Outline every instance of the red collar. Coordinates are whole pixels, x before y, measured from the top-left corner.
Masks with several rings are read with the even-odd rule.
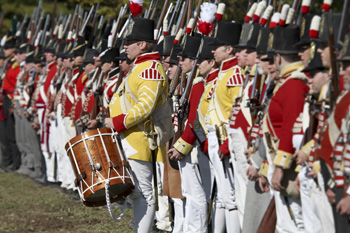
[[[216,69],[212,71],[208,74],[206,81],[208,83],[212,81],[218,77],[219,69]]]
[[[153,52],[149,53],[146,53],[142,54],[135,59],[134,64],[138,64],[152,60],[160,60],[160,57],[159,52]]]
[[[56,67],[56,63],[54,61],[48,64],[48,68],[49,70],[53,68],[55,65]]]
[[[232,58],[227,59],[222,62],[221,67],[221,71],[226,71],[230,69],[236,65],[238,64],[237,58],[236,57],[232,57]]]

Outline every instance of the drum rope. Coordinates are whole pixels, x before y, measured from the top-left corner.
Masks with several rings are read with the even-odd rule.
[[[103,148],[108,162],[109,164],[110,162],[111,161],[107,150],[102,136],[100,131],[98,127],[97,129],[99,133],[100,139],[102,143]]]
[[[113,214],[110,200],[109,191],[110,183],[108,178],[105,182],[106,201],[109,213],[110,213],[110,215],[114,221],[120,221],[122,218],[126,209],[126,207],[127,201],[125,200],[124,202],[122,211],[118,218]]]

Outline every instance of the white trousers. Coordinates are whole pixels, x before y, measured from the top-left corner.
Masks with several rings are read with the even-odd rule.
[[[171,223],[169,219],[169,203],[168,198],[167,196],[163,196],[163,190],[164,170],[164,163],[162,162],[157,162],[157,176],[158,196],[158,202],[159,210],[155,213],[157,222],[156,224],[158,229],[165,231],[170,231],[172,230],[171,225]]]
[[[174,224],[172,233],[181,233],[186,232],[183,230],[184,218],[184,214],[185,216],[184,209],[185,204],[183,200],[178,198],[172,198],[172,199],[174,203],[174,214],[175,212],[174,220]]]
[[[45,108],[39,108],[38,111],[38,116],[40,124],[41,130],[40,129],[41,137],[41,148],[45,162],[46,172],[47,181],[52,182],[56,182],[55,173],[55,156],[50,151],[49,145],[50,133],[49,129],[51,130],[47,123],[47,119],[45,115]]]
[[[218,141],[215,130],[211,125],[207,125],[208,131],[208,146],[209,156],[212,163],[215,178],[217,185],[218,194],[217,199],[220,203],[220,207],[217,203],[215,206],[215,211],[221,212],[224,207],[224,215],[226,220],[225,224],[227,232],[241,232],[241,227],[239,221],[236,201],[235,196],[235,190],[234,186],[233,173],[227,157],[225,156],[224,161],[225,171],[224,173],[223,163],[220,159],[218,155],[218,147],[219,149]],[[221,214],[215,214],[214,222],[216,217],[221,215]],[[216,232],[215,227],[212,231]],[[213,224],[214,227],[219,225]]]
[[[335,232],[334,219],[332,209],[324,190],[324,183],[323,178],[321,174],[318,175],[318,186],[312,177],[307,176],[308,171],[307,167],[303,167],[300,172],[298,176],[300,180],[300,191],[302,207],[303,218],[305,226],[305,232],[310,233],[331,233]]]
[[[235,191],[236,200],[239,216],[241,226],[243,226],[243,220],[245,205],[246,196],[248,180],[247,174],[246,174],[248,167],[247,159],[244,152],[247,148],[247,142],[244,135],[242,131],[240,130],[229,128],[228,133],[229,146],[232,164],[234,173]]]
[[[135,187],[134,190],[130,196],[133,202],[133,210],[134,216],[135,232],[140,233],[146,233],[151,232],[155,214],[155,203],[153,191],[153,177],[152,162],[129,159],[129,163],[131,168]]]
[[[74,172],[72,165],[68,156],[63,156],[61,164],[62,164],[62,169],[65,175],[64,181],[65,179],[65,186],[68,188],[66,189],[71,189],[76,190],[76,188],[74,184],[75,175]],[[72,122],[70,118],[68,117],[64,117],[63,119],[63,123],[65,131],[64,136],[65,134],[65,141],[67,142],[71,139],[76,136],[76,131],[74,126],[72,126]]]
[[[207,232],[207,213],[208,205],[203,183],[199,170],[199,163],[192,163],[191,157],[196,157],[200,153],[197,147],[198,146],[194,146],[189,155],[185,155],[183,159],[179,163],[181,179],[182,194],[186,199],[184,224],[183,228],[184,232],[193,233],[202,233]]]

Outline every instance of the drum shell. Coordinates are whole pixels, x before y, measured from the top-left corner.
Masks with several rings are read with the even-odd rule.
[[[109,190],[111,202],[114,202],[130,194],[133,189],[133,185],[127,163],[122,159],[115,141],[116,137],[111,129],[107,128],[97,129],[80,134],[73,138],[66,144],[65,148],[70,159],[76,178],[76,184],[85,201],[83,201],[86,206],[99,206],[106,205],[105,194],[105,182],[109,174],[110,180],[110,186]],[[99,169],[95,172],[90,162],[88,151],[89,151],[93,164],[100,164]],[[105,151],[105,147],[110,159],[111,163],[108,163]]]

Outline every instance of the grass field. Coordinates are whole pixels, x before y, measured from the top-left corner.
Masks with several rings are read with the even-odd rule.
[[[132,210],[127,209],[122,220],[118,222],[113,221],[108,212],[107,208],[97,207],[99,208],[86,207],[79,201],[70,200],[69,195],[65,193],[57,186],[40,186],[32,181],[31,179],[14,173],[0,173],[0,232],[118,232],[122,233],[133,232],[133,229],[128,226],[132,220]],[[114,206],[113,211],[117,217],[120,213],[122,208]]]

